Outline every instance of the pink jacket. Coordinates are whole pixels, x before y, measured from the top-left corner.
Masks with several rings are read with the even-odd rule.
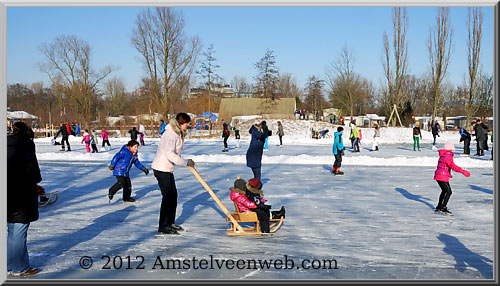
[[[249,209],[253,209],[257,208],[257,207],[254,202],[250,201],[246,195],[233,191],[231,191],[230,195],[230,199],[235,202],[240,212],[243,212],[252,211]]]
[[[83,134],[83,139],[81,143],[85,142],[88,143],[86,142],[90,143],[91,139],[90,138],[90,134],[86,132]]]
[[[434,179],[440,181],[449,182],[449,178],[453,177],[451,174],[450,169],[456,172],[461,172],[464,176],[469,177],[470,173],[467,171],[454,164],[453,159],[453,155],[454,155],[453,151],[441,149],[438,150],[440,157],[438,163],[437,168],[435,172]]]
[[[108,140],[108,132],[106,130],[102,130],[102,139],[104,140]]]
[[[164,172],[174,172],[174,165],[187,166],[187,160],[183,159],[181,155],[183,148],[184,140],[181,134],[182,132],[176,120],[172,119],[167,126],[164,133],[162,135],[158,147],[152,166],[153,169]]]

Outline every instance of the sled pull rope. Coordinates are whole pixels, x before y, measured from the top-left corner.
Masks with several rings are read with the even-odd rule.
[[[220,200],[218,197],[208,185],[198,172],[194,167],[188,166],[189,168],[203,186],[209,193],[215,201],[217,204],[231,221],[236,227],[238,231],[242,232],[243,233],[245,232],[241,226],[239,224],[233,217],[229,211]]]

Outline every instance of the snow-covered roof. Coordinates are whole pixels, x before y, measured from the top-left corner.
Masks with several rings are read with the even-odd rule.
[[[34,115],[28,113],[24,111],[7,111],[7,118],[10,119],[38,119],[38,117]]]

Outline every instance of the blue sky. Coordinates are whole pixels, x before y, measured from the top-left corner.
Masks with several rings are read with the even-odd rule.
[[[220,67],[217,71],[229,85],[234,76],[244,77],[251,83],[256,73],[255,64],[269,49],[275,52],[277,66],[281,73],[291,73],[301,88],[308,78],[313,75],[324,79],[325,68],[338,58],[339,53],[345,45],[352,50],[355,60],[354,71],[371,80],[377,86],[384,82],[381,58],[383,54],[382,40],[384,31],[392,38],[392,7],[178,7],[184,15],[186,36],[199,36],[205,50],[210,44],[214,45],[216,62]],[[92,49],[92,66],[96,69],[109,65],[121,67],[111,75],[124,79],[129,91],[139,86],[145,73],[137,51],[132,46],[130,40],[138,12],[146,8],[140,7],[7,7],[7,84],[43,81],[47,87],[50,83],[47,76],[38,70],[37,63],[44,61],[43,55],[39,52],[39,44],[52,42],[57,36],[64,34],[74,35],[88,42]],[[420,76],[429,69],[428,53],[426,44],[430,28],[434,27],[437,7],[408,7],[408,73]],[[447,80],[455,86],[461,84],[467,72],[466,20],[467,7],[450,7],[450,17],[454,33],[454,42]],[[484,71],[488,74],[493,74],[493,7],[483,7],[483,33],[481,59]]]

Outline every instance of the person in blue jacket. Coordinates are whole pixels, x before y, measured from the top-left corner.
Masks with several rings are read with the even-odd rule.
[[[335,161],[333,165],[333,174],[336,175],[343,175],[344,173],[340,171],[341,164],[342,160],[342,157],[344,150],[342,135],[343,128],[340,125],[337,129],[337,132],[334,133],[334,141],[332,151],[334,155],[335,159]]]
[[[80,136],[81,130],[80,126],[77,122],[75,129],[75,136]]]
[[[261,164],[263,152],[263,148],[265,143],[265,141],[268,136],[268,128],[265,120],[260,123],[252,126],[249,131],[251,135],[251,141],[248,149],[246,155],[246,165],[251,168],[255,178],[261,181]]]
[[[162,118],[160,121],[161,122],[159,134],[161,138],[161,135],[165,132],[166,126],[166,124]]]
[[[116,154],[111,161],[109,168],[113,173],[117,180],[117,182],[109,189],[108,193],[108,197],[110,201],[112,200],[117,191],[123,188],[123,202],[133,202],[136,200],[131,197],[132,186],[131,181],[129,176],[129,172],[133,164],[138,168],[142,170],[148,176],[149,171],[146,167],[142,165],[138,158],[138,154],[139,142],[134,140],[130,140],[127,144],[122,147],[120,151]]]

